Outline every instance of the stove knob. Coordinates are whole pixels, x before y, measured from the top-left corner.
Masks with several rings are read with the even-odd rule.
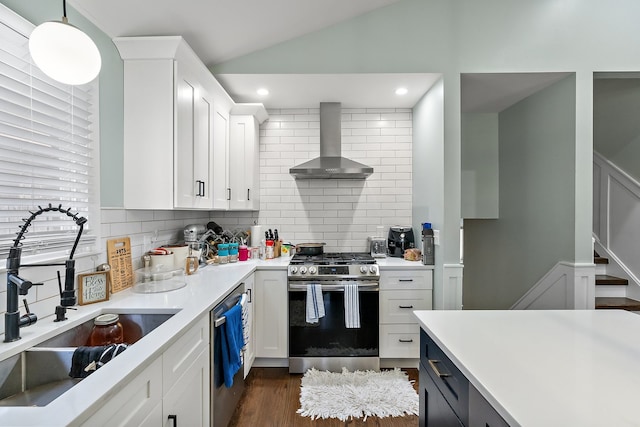
[[[362,266],[360,267],[360,271],[362,274],[366,274],[367,272],[367,268],[366,266]]]
[[[315,266],[311,266],[310,268],[309,266],[309,274],[314,274],[318,271],[317,270]]]
[[[300,267],[300,274],[304,275],[305,274],[307,273],[307,268],[303,266],[304,267]]]
[[[291,275],[292,274],[296,274],[298,272],[298,268],[294,266],[290,268]]]
[[[376,274],[377,272],[377,267],[375,266],[370,266],[369,271],[372,274]]]

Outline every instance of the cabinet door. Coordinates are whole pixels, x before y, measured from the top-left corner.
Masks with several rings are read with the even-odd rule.
[[[470,385],[469,388],[469,427],[510,427],[507,423],[497,412],[484,398],[474,386]]]
[[[419,395],[420,400],[419,423],[419,427],[464,427],[464,425],[460,420],[431,378],[422,364],[420,364],[419,379],[420,390]]]
[[[258,169],[259,145],[258,124],[256,119],[250,115],[235,116],[230,117],[230,137],[229,162],[230,168],[229,172],[230,184],[230,210],[259,210],[259,190],[256,177],[259,173]]]
[[[175,163],[174,168],[175,195],[174,206],[181,208],[212,208],[211,195],[210,162],[213,139],[212,130],[212,99],[199,82],[191,74],[186,64],[176,65],[176,122],[174,152]]]
[[[246,321],[245,327],[248,331],[248,339],[246,343],[246,349],[244,355],[244,377],[246,378],[249,373],[255,358],[255,325],[254,318],[255,314],[254,293],[255,286],[254,285],[254,275],[250,275],[245,281],[245,291],[248,295],[247,306],[248,317]]]
[[[218,103],[214,104],[213,125],[213,209],[228,209],[230,198],[228,182],[228,169],[229,123],[229,109],[222,105]]]
[[[99,426],[107,426],[111,427],[122,426],[158,425],[159,420],[157,408],[161,403],[162,393],[162,358],[158,357],[153,363],[116,393],[82,425],[90,427]]]
[[[210,375],[209,365],[210,365],[209,351],[208,348],[202,352],[186,372],[178,379],[170,390],[163,397],[163,427],[190,426],[208,426],[210,417],[209,404],[208,400],[210,383],[209,379]]]
[[[266,271],[258,270],[256,274],[255,292],[256,298],[255,316],[256,328],[256,357],[273,358],[288,358],[288,314],[287,271]]]

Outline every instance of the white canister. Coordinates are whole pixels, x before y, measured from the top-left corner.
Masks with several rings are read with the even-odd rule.
[[[174,253],[169,253],[167,254],[150,254],[151,260],[151,264],[150,262],[151,267],[157,267],[162,266],[166,268],[170,269],[174,267]]]
[[[173,266],[177,268],[181,268],[186,269],[186,259],[189,255],[189,246],[185,244],[183,245],[171,245],[163,246],[167,249],[173,252],[174,256],[174,262]]]

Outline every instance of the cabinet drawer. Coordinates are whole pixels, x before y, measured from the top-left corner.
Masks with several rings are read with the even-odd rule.
[[[468,425],[469,411],[469,383],[467,379],[464,375],[425,332],[426,331],[420,330],[420,362],[447,401],[464,425]]]
[[[417,323],[417,320],[413,314],[413,310],[428,310],[432,309],[432,291],[429,289],[422,289],[418,290],[406,290],[384,291],[380,291],[380,323]]]
[[[380,290],[413,289],[432,289],[432,270],[382,270],[380,276]]]
[[[420,328],[418,324],[395,324],[391,325],[380,325],[380,358],[409,358],[418,359],[420,351],[419,350]]]
[[[209,315],[206,315],[188,330],[168,349],[163,354],[163,394],[167,392],[173,385],[178,378],[190,367],[200,354],[209,344]]]

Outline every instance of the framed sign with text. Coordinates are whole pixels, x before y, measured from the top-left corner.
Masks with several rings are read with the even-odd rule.
[[[82,274],[78,275],[78,284],[79,304],[84,305],[109,300],[109,283],[108,272],[102,271],[101,272],[97,272]]]

